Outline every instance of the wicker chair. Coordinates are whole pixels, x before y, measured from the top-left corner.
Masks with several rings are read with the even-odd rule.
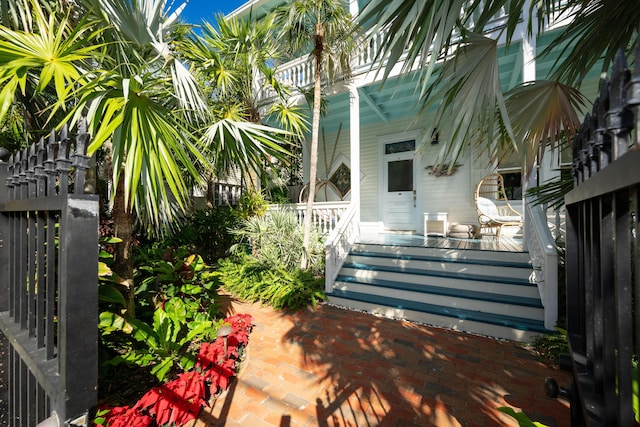
[[[516,226],[521,227],[523,224],[523,218],[521,214],[512,208],[508,201],[504,188],[504,178],[498,173],[494,173],[486,176],[479,181],[475,188],[474,197],[474,201],[481,229],[485,229],[490,228],[495,230],[496,239],[500,239],[502,228],[506,226]]]

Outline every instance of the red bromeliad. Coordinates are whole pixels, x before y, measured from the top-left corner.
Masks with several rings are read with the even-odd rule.
[[[248,335],[252,326],[252,316],[244,314],[238,314],[225,319],[224,323],[231,326],[232,332],[227,338],[227,354],[225,354],[223,338],[219,337],[212,343],[205,343],[201,345],[197,358],[196,370],[180,374],[177,378],[149,391],[132,407],[125,406],[110,408],[109,413],[104,416],[104,425],[110,427],[144,427],[159,426],[170,423],[177,425],[183,425],[197,417],[201,408],[207,405],[205,398],[208,384],[210,395],[214,395],[228,387],[231,378],[235,375],[237,359],[239,358],[239,348],[248,344]]]

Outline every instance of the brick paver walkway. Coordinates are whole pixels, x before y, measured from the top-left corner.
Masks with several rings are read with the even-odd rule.
[[[569,426],[569,411],[567,403],[545,397],[543,386],[544,378],[551,375],[562,384],[568,384],[568,374],[551,368],[540,362],[535,354],[518,344],[378,317],[328,306],[294,313],[283,313],[259,305],[227,300],[228,313],[250,313],[254,318],[254,327],[237,379],[217,400],[211,409],[204,410],[195,426],[280,426],[516,426],[515,421],[495,409],[507,405],[526,412],[533,420],[553,426]]]

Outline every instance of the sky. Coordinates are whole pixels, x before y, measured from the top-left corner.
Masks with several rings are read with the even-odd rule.
[[[246,2],[246,0],[188,0],[187,6],[182,13],[183,19],[192,24],[199,24],[204,19],[212,23],[213,21],[214,14],[219,13],[227,14]],[[176,4],[180,4],[180,1],[176,1]]]

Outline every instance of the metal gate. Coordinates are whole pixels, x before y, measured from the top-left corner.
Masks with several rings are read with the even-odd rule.
[[[85,174],[89,163],[86,151],[89,135],[82,123],[74,142],[69,138],[66,126],[57,139],[53,130],[50,138],[39,142],[0,163],[0,329],[8,354],[4,382],[8,390],[8,421],[10,426],[34,426],[46,420],[58,424],[88,424],[87,413],[96,405],[97,397],[98,288],[97,283],[98,248],[98,196],[84,194]]]
[[[574,141],[574,155],[573,166],[576,187],[566,196],[567,216],[566,265],[567,277],[567,328],[571,353],[574,382],[571,393],[572,426],[634,426],[633,383],[638,380],[634,359],[638,354],[640,339],[640,312],[637,307],[640,296],[640,281],[638,209],[640,200],[640,158],[638,130],[640,99],[640,47],[635,50],[635,70],[632,79],[622,52],[618,54],[611,75],[611,81],[605,80],[601,83],[601,91],[591,114],[587,116],[580,132]]]

